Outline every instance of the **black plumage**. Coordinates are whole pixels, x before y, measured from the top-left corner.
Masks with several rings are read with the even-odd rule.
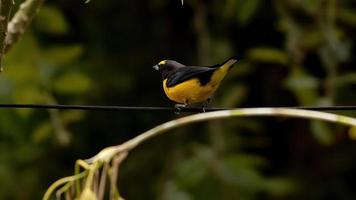
[[[227,62],[232,59],[237,60],[237,58],[236,57],[232,57],[223,62],[223,63],[211,66],[206,66],[202,67],[196,66],[186,66],[178,62],[171,60],[165,60],[163,65],[165,66],[163,68],[161,64],[159,68],[158,68],[161,72],[162,76],[162,80],[163,80],[167,79],[166,86],[168,87],[172,87],[178,84],[188,80],[194,78],[198,79],[201,86],[203,86],[209,83],[213,74],[215,70],[222,66]]]
[[[188,67],[184,67],[178,68],[174,70],[167,76],[167,80],[166,85],[167,87],[171,87],[190,79],[195,78],[197,78],[202,86],[206,85],[210,81],[213,74],[216,69],[217,68],[205,67],[195,67],[192,66]]]

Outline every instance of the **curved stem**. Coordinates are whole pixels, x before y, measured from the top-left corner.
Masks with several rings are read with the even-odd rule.
[[[91,162],[102,161],[106,162],[110,161],[115,155],[121,152],[127,152],[134,148],[143,142],[153,137],[172,129],[188,124],[215,119],[220,119],[232,117],[262,116],[283,116],[290,117],[311,119],[315,119],[348,125],[352,126],[356,126],[356,119],[346,116],[322,112],[298,109],[276,108],[245,108],[243,109],[227,110],[203,113],[192,115],[167,122],[153,128],[124,143],[120,145],[108,147],[99,152],[98,154],[91,158],[86,161]]]
[[[84,177],[88,174],[88,171],[84,171],[80,173],[72,176],[66,177],[60,179],[55,182],[48,188],[43,197],[43,200],[49,200],[55,189],[62,185],[67,183],[70,182],[80,179]]]
[[[57,181],[51,185],[44,195],[43,200],[48,200],[55,189],[61,185],[66,183],[75,181],[88,175],[86,182],[86,189],[91,187],[93,173],[104,164],[109,162],[116,156],[118,156],[120,162],[127,156],[128,152],[140,144],[149,139],[174,128],[193,123],[215,119],[221,119],[235,117],[260,116],[282,116],[299,118],[314,119],[326,121],[348,125],[356,127],[356,118],[349,117],[341,115],[334,114],[316,111],[298,109],[278,108],[245,108],[243,109],[227,110],[203,113],[188,116],[184,117],[164,123],[149,130],[126,142],[120,145],[108,147],[102,150],[95,156],[87,160],[87,163],[81,160],[77,161],[76,171],[77,175],[63,178]],[[79,173],[79,166],[85,167],[85,171]],[[78,195],[80,193],[77,183],[76,186]]]

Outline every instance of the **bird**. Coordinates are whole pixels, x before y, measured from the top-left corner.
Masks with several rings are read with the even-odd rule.
[[[205,107],[210,103],[212,95],[213,95],[226,75],[238,60],[236,56],[235,56],[228,59],[220,64],[209,66],[187,66],[173,60],[161,60],[158,64],[153,66],[153,68],[161,73],[161,80],[163,85],[163,89],[167,97],[171,100],[177,103],[175,107],[178,111],[187,106],[194,103],[202,103],[202,111],[205,112]]]

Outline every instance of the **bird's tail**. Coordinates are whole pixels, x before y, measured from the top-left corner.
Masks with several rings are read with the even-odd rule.
[[[233,58],[230,58],[221,64],[220,67],[218,67],[214,73],[213,78],[213,82],[220,83],[221,80],[225,77],[228,72],[233,66],[237,61],[237,58],[235,57],[231,57]]]
[[[223,63],[222,62],[220,69],[221,67],[224,71],[228,72],[234,65],[238,60],[237,61],[237,57],[232,57],[230,58]]]

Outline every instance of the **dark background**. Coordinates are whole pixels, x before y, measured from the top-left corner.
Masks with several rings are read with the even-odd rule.
[[[356,6],[353,0],[225,0],[219,1],[185,0],[184,6],[177,0],[128,1],[92,0],[88,5],[79,0],[51,0],[44,4],[30,28],[5,58],[5,70],[0,76],[0,103],[42,103],[117,105],[144,106],[174,106],[163,94],[160,75],[151,67],[163,59],[172,59],[188,65],[213,65],[235,55],[240,59],[214,96],[211,107],[236,107],[354,105],[356,100],[355,86],[356,80],[355,60]],[[354,199],[356,195],[354,188],[356,145],[347,135],[352,130],[342,125],[297,119],[275,118],[235,118],[191,125],[177,129],[148,141],[131,152],[121,167],[119,182],[120,194],[127,199],[160,199],[164,200],[209,199]],[[80,111],[57,111],[2,109],[0,115],[0,199],[39,199],[49,185],[59,178],[73,174],[75,160],[89,158],[106,146],[119,144],[159,124],[186,115],[154,111],[114,111],[110,112]],[[337,113],[354,116],[354,111]]]

